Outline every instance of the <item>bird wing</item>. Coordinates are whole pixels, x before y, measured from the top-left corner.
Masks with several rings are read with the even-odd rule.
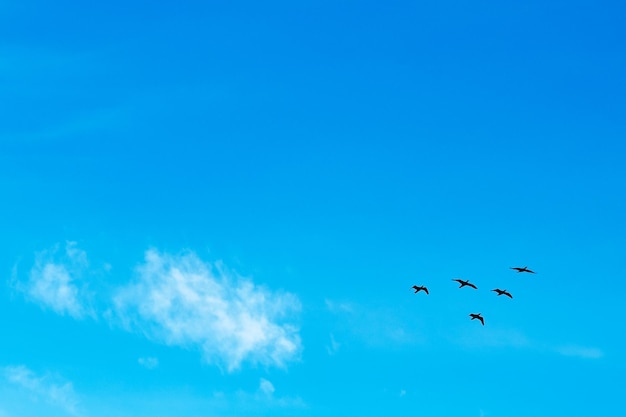
[[[507,292],[502,293],[512,299],[513,298],[511,294]]]
[[[478,318],[481,322],[484,327],[484,318],[482,317],[478,317]]]
[[[470,283],[467,284],[467,285],[475,289],[477,289],[477,288],[474,284]]]
[[[429,294],[429,292],[427,288],[425,287],[423,288],[426,293]]]

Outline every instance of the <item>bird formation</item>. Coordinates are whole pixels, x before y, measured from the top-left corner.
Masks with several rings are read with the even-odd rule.
[[[468,280],[457,279],[451,279],[460,284],[458,288],[462,288],[466,286],[474,289],[478,289],[476,285],[472,283]],[[514,297],[505,289],[496,288],[490,291],[492,292],[496,292],[498,296],[504,295],[512,299]],[[526,273],[535,274],[535,272],[527,268],[527,266],[522,267],[512,267],[509,269],[515,270],[519,273]],[[484,327],[485,322],[484,319],[481,315],[481,313],[470,313],[471,320],[479,320]],[[413,285],[414,293],[419,293],[417,292],[424,291],[428,296],[429,294],[428,288],[424,286]]]

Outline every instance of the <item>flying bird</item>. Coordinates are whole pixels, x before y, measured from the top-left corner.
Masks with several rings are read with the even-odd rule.
[[[457,282],[460,284],[459,288],[466,286],[473,287],[471,288],[477,289],[477,287],[473,284],[468,281],[470,280],[466,280],[464,281],[460,279],[452,279],[452,280]]]
[[[491,290],[498,293],[497,294],[498,296],[503,295],[507,296],[512,299],[513,298],[511,294],[505,290],[495,289]]]
[[[518,273],[525,272],[535,274],[535,272],[529,269],[526,266],[522,268],[518,267],[511,267],[510,269],[516,270]]]
[[[418,292],[423,290],[426,294],[430,294],[427,288],[428,287],[422,286],[413,285],[412,288],[416,290],[415,291],[414,293],[418,293]]]
[[[484,327],[484,319],[481,315],[481,313],[476,314],[472,313],[468,315],[471,317],[471,320],[478,319],[482,324]]]

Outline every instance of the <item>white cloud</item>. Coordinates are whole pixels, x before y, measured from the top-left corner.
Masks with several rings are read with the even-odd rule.
[[[288,293],[273,292],[229,271],[220,263],[213,264],[204,262],[191,252],[183,255],[162,254],[153,249],[145,253],[145,262],[138,267],[136,281],[120,289],[114,299],[115,311],[126,327],[140,331],[151,339],[171,345],[194,347],[201,350],[206,361],[226,366],[229,372],[239,368],[244,361],[269,365],[284,366],[286,361],[296,359],[301,349],[298,327],[284,321],[300,310],[300,303],[296,296]]]
[[[579,346],[575,345],[567,345],[558,347],[554,350],[562,355],[582,358],[587,359],[597,359],[603,357],[604,355],[603,351],[597,348]]]
[[[337,318],[335,333],[341,335],[345,345],[348,345],[347,336],[351,336],[373,347],[387,347],[391,345],[402,345],[419,343],[423,342],[423,338],[408,327],[401,319],[396,311],[388,307],[376,307],[360,305],[356,303],[341,301],[341,302],[325,299],[326,308]],[[339,345],[331,335],[331,345],[326,347],[329,354],[336,353]]]
[[[241,391],[237,392],[238,401],[244,403],[255,403],[264,405],[267,408],[297,408],[299,409],[308,407],[300,397],[296,397],[274,396],[276,390],[272,382],[264,378],[260,378],[259,387],[256,393],[248,393]]]
[[[87,316],[93,316],[93,312],[87,301],[88,297],[86,284],[81,280],[81,276],[88,266],[86,253],[76,247],[76,242],[67,242],[63,253],[59,255],[59,249],[58,245],[51,250],[41,252],[37,254],[35,264],[30,271],[28,282],[24,285],[18,283],[18,288],[26,293],[31,299],[44,307],[48,308],[61,315],[67,315],[78,319]]]
[[[260,378],[258,388],[252,392],[241,390],[233,392],[215,391],[212,395],[213,408],[228,410],[228,415],[270,415],[275,410],[300,410],[308,408],[308,406],[300,396],[291,396],[277,395],[277,390],[272,382],[264,378]],[[286,414],[282,411],[279,415],[291,415]],[[301,414],[296,412],[294,415]]]
[[[355,307],[353,304],[346,302],[339,302],[327,299],[325,299],[325,303],[328,310],[333,313],[355,313]]]
[[[78,401],[71,382],[66,381],[52,375],[48,374],[42,376],[36,374],[31,370],[24,366],[8,366],[3,369],[6,380],[30,393],[36,397],[62,409],[69,414],[78,415]]]
[[[521,348],[532,348],[537,346],[537,344],[528,339],[525,334],[517,330],[495,327],[490,327],[480,328],[480,337],[476,337],[475,329],[466,327],[462,331],[457,331],[452,340],[456,343],[467,348],[502,348],[506,347]]]
[[[551,354],[557,353],[562,355],[587,359],[597,359],[603,357],[604,353],[601,349],[570,344],[560,345],[538,341],[529,338],[519,331],[511,329],[493,328],[488,329],[485,327],[484,331],[481,327],[481,337],[477,338],[473,332],[467,331],[463,332],[461,337],[456,337],[453,341],[466,348],[474,349],[481,348],[516,348],[533,350]]]
[[[275,389],[273,385],[269,380],[262,378],[260,379],[259,390],[260,392],[267,396],[271,396],[274,393]]]
[[[141,357],[138,359],[138,363],[142,366],[148,369],[152,369],[156,368],[159,364],[158,358],[154,357]]]
[[[330,334],[330,345],[326,345],[326,349],[329,355],[333,355],[337,353],[338,352],[341,345],[339,342],[337,342],[333,334]]]

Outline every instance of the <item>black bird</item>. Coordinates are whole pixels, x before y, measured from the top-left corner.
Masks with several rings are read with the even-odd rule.
[[[497,294],[498,296],[503,295],[505,295],[512,299],[513,298],[511,294],[505,290],[495,289],[491,290],[498,293]]]
[[[453,281],[455,281],[459,283],[460,284],[459,288],[466,286],[473,287],[471,288],[477,289],[477,287],[473,284],[468,281],[470,280],[466,280],[464,281],[460,279],[453,279]]]
[[[415,289],[415,293],[419,293],[418,292],[423,290],[426,294],[429,294],[427,287],[423,286],[417,286],[415,285],[411,287],[414,289]]]
[[[481,313],[476,314],[472,313],[468,315],[471,317],[472,317],[471,320],[478,319],[482,324],[484,327],[484,319],[481,315]]]
[[[522,268],[518,267],[511,267],[510,269],[516,270],[518,273],[525,272],[535,274],[535,272],[529,269],[526,266]]]

